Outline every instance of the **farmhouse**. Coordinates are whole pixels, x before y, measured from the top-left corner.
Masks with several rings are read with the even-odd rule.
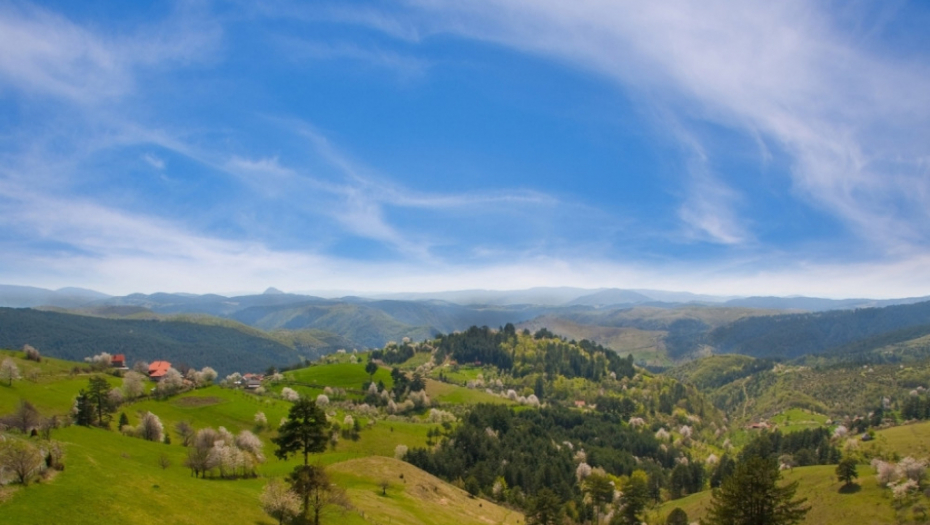
[[[164,376],[171,367],[170,362],[164,361],[154,361],[149,365],[148,374],[151,379],[157,381],[164,377]]]
[[[126,359],[124,354],[116,354],[111,357],[111,362],[110,360],[111,367],[121,369],[126,369]]]

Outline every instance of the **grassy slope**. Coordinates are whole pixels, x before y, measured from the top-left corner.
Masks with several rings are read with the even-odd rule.
[[[864,452],[877,454],[886,453],[897,453],[900,457],[910,456],[917,458],[930,458],[930,420],[925,422],[888,428],[877,432],[875,440],[866,444],[861,448]]]
[[[500,524],[515,525],[523,521],[522,514],[496,505],[486,500],[471,497],[464,491],[454,487],[404,462],[388,458],[368,457],[336,464],[330,469],[335,478],[347,491],[358,511],[374,523],[402,523],[406,525],[433,525]],[[384,497],[378,483],[383,480],[388,481],[390,485]]]
[[[835,465],[796,468],[782,473],[785,482],[799,481],[797,496],[808,498],[808,503],[812,508],[803,523],[809,525],[832,523],[887,524],[895,522],[895,514],[892,508],[889,490],[878,486],[873,469],[868,465],[858,465],[858,491],[847,493],[840,492],[842,485],[835,477]],[[876,440],[861,447],[861,452],[868,453],[879,452],[926,459],[930,453],[930,421],[916,424],[889,428],[876,432]],[[695,521],[704,515],[711,499],[711,491],[706,491],[677,500],[666,502],[650,514],[650,523],[662,523],[669,512],[676,507],[680,507],[687,512],[690,520]]]
[[[40,363],[24,360],[22,352],[0,351],[0,361],[10,356],[24,378],[13,382],[12,386],[4,382],[0,383],[0,415],[12,412],[21,400],[27,400],[46,416],[66,414],[71,408],[73,400],[81,389],[87,389],[88,381],[92,374],[79,373],[72,376],[69,372],[76,366],[85,366],[84,364],[43,357]],[[108,375],[102,375],[114,386],[119,385],[121,380]]]
[[[796,468],[782,473],[784,482],[799,481],[797,496],[805,497],[811,509],[802,523],[806,525],[818,525],[832,523],[855,523],[865,525],[894,523],[894,513],[891,507],[887,489],[878,486],[871,468],[866,465],[860,465],[858,469],[860,476],[858,482],[861,490],[851,493],[839,492],[844,483],[837,481],[835,474],[835,466],[828,465]],[[711,500],[711,491],[706,491],[677,500],[667,502],[649,515],[650,523],[663,523],[669,512],[676,507],[680,507],[687,512],[690,521],[695,521],[704,517]]]
[[[179,420],[189,421],[195,428],[224,426],[234,433],[254,428],[254,413],[264,411],[272,429],[287,412],[290,403],[212,386],[164,400],[147,399],[121,407],[135,425],[139,412],[150,411],[158,415],[174,440],[172,445],[148,442],[104,430],[72,427],[56,431],[52,437],[67,444],[66,469],[51,481],[15,489],[12,498],[2,505],[4,517],[15,523],[92,523],[124,521],[135,523],[228,523],[232,515],[237,522],[270,524],[274,521],[263,515],[257,500],[265,479],[231,481],[194,479],[182,465],[186,453],[172,429]],[[388,523],[397,516],[429,517],[444,508],[450,524],[454,516],[505,515],[509,513],[484,500],[471,500],[463,506],[460,491],[408,465],[389,459],[400,443],[411,448],[426,446],[426,432],[436,425],[386,420],[371,426],[364,423],[360,441],[341,440],[338,446],[314,457],[317,462],[334,467],[337,481],[344,482],[366,517],[354,511],[337,518],[339,523]],[[67,373],[76,363],[48,359],[39,364],[13,357],[22,371],[35,367],[41,374],[36,382],[16,381],[12,387],[0,387],[0,413],[12,412],[21,397],[30,400],[48,415],[67,412],[78,390],[87,386],[88,375],[70,377]],[[456,495],[441,501],[417,503],[417,495],[394,486],[387,498],[379,498],[376,506],[366,502],[366,487],[375,487],[383,476],[380,468],[359,471],[355,466],[339,467],[347,460],[353,465],[372,455],[383,456],[379,461],[392,463],[392,470],[401,465],[408,478],[418,480],[416,486],[439,487],[440,492]],[[368,378],[361,366],[343,363],[313,368],[298,374],[302,379],[324,380],[336,386]],[[269,461],[258,469],[263,476],[284,476],[298,463],[296,457],[284,462],[273,458],[272,430],[259,431]],[[173,464],[164,471],[156,463],[164,452]],[[476,517],[461,523],[487,523]],[[23,355],[19,353],[3,352],[0,357]],[[343,413],[334,411],[334,420],[341,420]],[[387,370],[378,371],[390,382]],[[109,378],[115,387],[120,382],[115,378]],[[89,510],[83,513],[75,513],[76,508]]]
[[[346,362],[323,365],[317,365],[288,372],[285,375],[288,379],[299,382],[340,388],[360,390],[365,382],[369,382],[369,376],[365,369],[366,361],[360,358],[358,363],[354,364]],[[389,389],[393,384],[389,369],[381,368],[372,376],[375,382],[382,381]]]
[[[431,379],[427,379],[427,385],[426,389],[427,393],[432,400],[445,404],[461,405],[466,404],[491,403],[503,404],[512,403],[508,399],[501,397],[489,394],[483,390],[471,389],[456,385],[437,381]]]
[[[263,516],[256,497],[265,481],[259,479],[231,481],[193,479],[182,465],[184,448],[124,437],[115,432],[79,427],[71,427],[57,431],[53,437],[67,443],[66,470],[49,483],[35,484],[18,491],[11,500],[3,505],[3,515],[10,523],[29,524],[50,523],[89,524],[107,523],[162,524],[166,523],[189,524],[229,523],[231,514],[239,522],[271,524],[272,520]],[[174,465],[164,470],[156,464],[161,453],[167,454]]]

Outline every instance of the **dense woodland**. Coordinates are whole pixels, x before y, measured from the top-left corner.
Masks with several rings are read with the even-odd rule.
[[[528,332],[524,332],[522,340],[511,323],[498,330],[492,330],[487,327],[472,327],[463,332],[437,336],[434,362],[441,363],[448,357],[460,363],[491,365],[517,378],[535,374],[543,374],[550,380],[560,376],[568,379],[579,378],[597,381],[610,374],[614,374],[614,378],[631,377],[635,374],[632,355],[622,359],[613,351],[587,340],[566,342],[545,329],[535,332],[533,339],[540,342],[531,348],[526,343]]]
[[[916,304],[892,306],[881,308],[866,308],[854,310],[744,318],[709,331],[706,341],[722,353],[737,353],[758,357],[769,357],[794,358],[807,354],[816,354],[861,340],[909,328],[925,331],[930,317],[930,301]]]
[[[271,339],[259,337],[226,327],[176,321],[134,320],[118,320],[65,314],[28,309],[0,308],[0,348],[20,348],[27,344],[40,348],[47,355],[81,362],[85,357],[105,352],[112,354],[125,354],[130,365],[136,360],[164,360],[193,367],[214,366],[220,374],[225,375],[237,371],[263,371],[269,368],[297,362],[299,358],[294,350]]]

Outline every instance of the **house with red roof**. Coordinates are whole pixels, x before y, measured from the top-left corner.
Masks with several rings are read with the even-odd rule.
[[[111,366],[115,368],[123,369],[127,368],[126,365],[126,359],[124,354],[116,354],[111,357]]]
[[[148,374],[151,379],[157,381],[164,377],[164,376],[171,367],[170,362],[164,361],[154,361],[149,365]]]

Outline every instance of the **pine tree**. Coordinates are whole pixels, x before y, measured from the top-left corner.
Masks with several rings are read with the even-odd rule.
[[[797,488],[797,481],[780,487],[778,483],[780,476],[777,463],[773,458],[751,456],[739,462],[731,476],[724,480],[720,488],[714,490],[707,522],[702,520],[702,525],[791,525],[802,521],[811,507],[804,505],[806,499],[794,499]]]
[[[94,409],[89,397],[85,390],[80,390],[75,402],[74,417],[74,423],[83,426],[91,426],[94,422]]]
[[[112,418],[111,414],[113,410],[109,397],[110,385],[103,377],[97,376],[90,378],[87,391],[86,396],[92,408],[94,421],[96,425],[103,428],[108,428]]]
[[[533,499],[526,514],[526,521],[527,525],[556,525],[561,523],[563,514],[561,499],[551,490],[547,488],[542,488]]]
[[[303,455],[305,466],[309,465],[309,453],[324,452],[329,439],[327,430],[329,426],[324,411],[311,399],[301,396],[290,408],[286,422],[278,428],[278,436],[270,440],[278,447],[275,453],[276,457],[283,460],[288,458],[291,454],[298,453]]]

